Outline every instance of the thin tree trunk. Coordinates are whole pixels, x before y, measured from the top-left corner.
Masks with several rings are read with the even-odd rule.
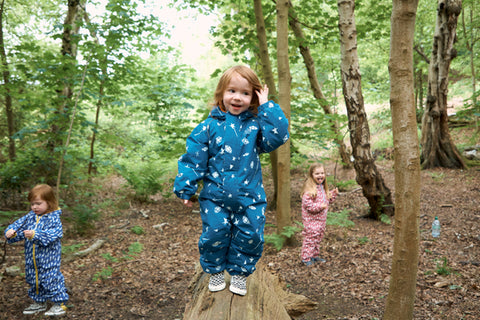
[[[327,115],[334,115],[321,89],[315,70],[315,63],[312,57],[303,32],[294,9],[291,7],[289,11],[290,15],[289,24],[293,31],[296,38],[299,43],[299,48],[307,71],[310,84],[314,97]],[[349,169],[351,166],[350,155],[348,154],[346,146],[343,140],[344,135],[340,131],[338,122],[334,120],[331,120],[331,128],[335,135],[335,141],[338,146],[338,151],[344,167]]]
[[[430,60],[427,98],[426,107],[423,117],[422,124],[422,136],[421,141],[422,149],[421,160],[423,169],[440,167],[465,169],[465,164],[450,135],[448,124],[447,104],[448,94],[448,75],[451,61],[455,58],[457,54],[453,44],[456,42],[456,29],[458,17],[461,11],[461,0],[439,0],[438,2],[436,26],[433,43],[432,56]]]
[[[64,21],[64,28],[62,38],[61,54],[66,58],[63,62],[63,74],[64,78],[62,80],[63,87],[59,94],[58,101],[59,101],[57,110],[55,112],[61,120],[56,122],[51,125],[51,130],[54,137],[49,143],[49,148],[53,154],[56,147],[61,146],[63,143],[62,135],[60,134],[66,130],[66,125],[68,117],[66,110],[67,106],[71,101],[73,94],[71,83],[72,83],[71,79],[72,63],[75,61],[77,52],[75,44],[72,39],[72,35],[78,33],[78,24],[76,23],[80,0],[68,0],[68,6],[67,14]]]
[[[363,194],[366,198],[370,207],[369,217],[379,220],[382,214],[392,216],[394,212],[393,202],[390,190],[385,184],[383,179],[375,164],[370,147],[370,133],[361,88],[361,77],[359,69],[359,61],[357,53],[356,28],[355,24],[354,9],[355,5],[354,0],[338,0],[339,24],[341,43],[341,73],[343,90],[347,111],[351,143],[354,160],[353,164],[357,175],[356,179],[358,184],[362,187]]]
[[[3,27],[4,5],[5,1],[3,0],[0,5],[0,53],[3,70],[3,75],[5,98],[5,109],[7,120],[7,127],[9,147],[8,149],[9,159],[10,161],[14,161],[16,157],[16,149],[15,142],[13,136],[16,130],[15,129],[14,112],[13,112],[11,92],[10,87],[10,75],[6,52],[5,48]]]
[[[88,175],[96,174],[96,166],[93,164],[95,156],[94,157],[95,153],[94,154],[95,148],[94,148],[96,137],[96,131],[98,130],[93,130],[90,146],[90,160],[88,164]],[[100,112],[102,104],[102,98],[104,94],[104,88],[105,80],[101,80],[100,84],[99,93],[100,98],[98,99],[95,120],[95,128],[98,128]]]
[[[105,84],[107,77],[107,71],[105,66],[101,68],[102,73],[101,80],[99,86],[99,98],[96,105],[97,106],[95,120],[95,128],[98,129],[99,125],[100,110],[101,110],[104,93]],[[95,152],[95,148],[96,134],[97,130],[93,130],[92,136],[90,144],[90,160],[88,164],[88,175],[96,174],[96,167],[94,164]],[[88,24],[90,23],[90,19],[88,13],[82,7],[84,21]],[[95,31],[91,30],[90,33],[96,45],[99,45],[99,41]],[[105,61],[98,61],[101,67]],[[104,56],[102,60],[107,60]]]
[[[467,27],[465,21],[465,11],[462,7],[462,26],[464,39],[466,47],[469,52],[470,60],[470,65],[472,85],[472,106],[475,110],[477,106],[477,101],[478,99],[476,91],[476,77],[475,60],[474,62],[475,55],[474,51],[475,43],[479,40],[474,37],[474,28],[470,27],[467,35]],[[472,1],[471,6],[469,13],[469,20],[470,26],[474,26],[474,20],[473,18],[475,3],[476,2]],[[475,123],[477,131],[479,130],[478,117],[479,116],[475,116],[476,120]]]
[[[391,27],[390,58],[389,63],[392,121],[394,144],[395,190],[395,228],[392,263],[392,269],[388,295],[383,320],[400,319],[413,319],[413,314],[418,266],[420,195],[421,188],[420,165],[416,115],[414,98],[413,67],[413,44],[416,12],[419,0],[393,0]]]
[[[278,0],[276,5],[277,11],[277,57],[279,85],[279,103],[288,119],[290,120],[290,106],[291,78],[289,66],[288,47],[288,20],[289,0]],[[282,232],[285,227],[291,226],[292,223],[290,201],[291,198],[290,193],[291,189],[290,182],[290,143],[284,143],[278,150],[277,174],[278,178],[278,189],[276,213],[278,232]],[[293,237],[287,240],[287,245],[293,243]]]
[[[254,9],[256,20],[257,37],[259,42],[259,54],[263,76],[269,89],[269,97],[278,103],[278,95],[273,74],[269,55],[265,24],[261,0],[254,0]],[[274,193],[272,198],[268,204],[268,208],[272,210],[276,208],[276,204],[278,189],[278,172],[277,168],[278,156],[278,149],[269,154],[272,168],[272,174],[274,189]]]

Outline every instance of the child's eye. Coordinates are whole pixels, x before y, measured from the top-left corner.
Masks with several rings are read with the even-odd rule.
[[[228,89],[228,92],[233,93],[236,91],[232,89]]]
[[[251,93],[247,92],[242,93],[247,96],[250,95],[250,94]]]

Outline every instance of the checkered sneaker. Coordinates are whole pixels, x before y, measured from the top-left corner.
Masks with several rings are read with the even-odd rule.
[[[229,289],[232,292],[236,294],[244,296],[247,292],[247,288],[246,284],[247,278],[243,275],[233,275],[231,281],[231,283]]]
[[[219,291],[223,290],[226,286],[224,275],[223,271],[218,273],[212,274],[210,275],[209,286],[208,286],[210,291],[213,292]]]

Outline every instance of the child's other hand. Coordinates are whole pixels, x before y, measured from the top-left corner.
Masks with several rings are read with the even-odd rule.
[[[29,239],[33,238],[33,237],[35,233],[35,231],[33,230],[26,230],[25,229],[24,234],[27,239]]]
[[[12,229],[9,229],[5,234],[6,238],[9,239],[15,236],[16,232]]]
[[[193,204],[192,201],[188,200],[183,200],[183,204],[188,207],[192,207]]]
[[[257,96],[258,96],[260,106],[261,105],[265,103],[268,102],[268,94],[269,90],[267,85],[265,84],[263,88],[259,91],[256,91]]]
[[[338,188],[336,188],[331,191],[331,196],[333,197],[338,195],[339,193]]]

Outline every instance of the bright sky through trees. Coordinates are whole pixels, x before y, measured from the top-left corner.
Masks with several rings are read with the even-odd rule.
[[[145,0],[145,5],[138,0],[138,12],[145,15],[153,14],[161,21],[167,24],[167,29],[171,35],[171,39],[164,39],[168,44],[178,49],[182,52],[182,62],[192,66],[200,71],[202,63],[201,58],[206,55],[213,49],[213,41],[209,34],[209,30],[216,22],[216,17],[203,15],[196,12],[196,10],[188,9],[181,11],[171,7],[172,0]],[[108,0],[99,0],[97,6],[93,9],[87,5],[87,12],[92,12],[94,16],[100,16],[103,12]]]

